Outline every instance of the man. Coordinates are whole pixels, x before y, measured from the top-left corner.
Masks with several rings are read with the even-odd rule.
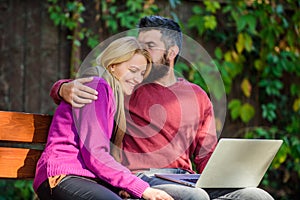
[[[139,25],[140,30],[138,37],[139,41],[145,44],[153,59],[153,68],[149,79],[144,82],[144,84],[137,88],[131,97],[127,97],[125,101],[127,128],[123,143],[123,152],[122,163],[153,187],[164,190],[176,199],[274,199],[266,192],[257,188],[235,189],[209,189],[205,190],[198,188],[193,188],[182,186],[153,177],[154,173],[164,172],[173,173],[193,173],[192,161],[194,164],[197,172],[201,173],[212,153],[217,143],[217,137],[215,127],[214,114],[212,104],[207,95],[200,87],[181,78],[176,77],[174,71],[174,65],[181,49],[182,35],[179,25],[172,20],[157,16],[149,16],[141,19]],[[61,84],[63,80],[56,83],[53,88],[51,95],[59,103],[58,93],[64,99],[74,106],[81,106],[96,98],[96,94],[90,88],[86,88],[83,84],[90,79],[82,79],[72,82]]]

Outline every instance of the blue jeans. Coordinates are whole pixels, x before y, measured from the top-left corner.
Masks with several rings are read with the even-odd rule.
[[[40,185],[37,191],[37,194],[40,200],[80,200],[84,199],[89,200],[122,200],[119,196],[106,186],[94,180],[78,176],[67,176],[62,179],[58,185],[51,189],[47,180]]]
[[[168,173],[181,174],[185,174],[190,173],[184,170],[180,169],[163,168],[165,169],[151,169],[137,174],[138,177],[149,183],[151,187],[163,190],[172,196],[176,200],[210,200],[208,199],[217,200],[274,200],[270,194],[263,190],[258,188],[234,188],[230,189],[216,188],[208,189],[194,188],[186,186],[181,185],[173,182],[161,179],[154,176],[155,173]]]
[[[210,199],[207,193],[203,189],[199,188],[188,187],[180,184],[158,178],[153,175],[156,173],[167,173],[184,174],[188,173],[187,171],[179,169],[163,168],[165,169],[151,169],[148,171],[144,171],[140,173],[135,174],[143,180],[149,183],[152,188],[160,189],[166,192],[170,195],[176,200],[208,200]]]
[[[274,200],[274,199],[270,194],[263,190],[259,188],[253,187],[248,187],[250,188],[232,189],[208,189],[206,190],[210,196],[212,200]]]

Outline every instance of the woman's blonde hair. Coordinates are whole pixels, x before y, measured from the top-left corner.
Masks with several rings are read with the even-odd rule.
[[[126,36],[115,40],[111,43],[108,46],[97,58],[96,61],[97,64],[105,68],[109,71],[110,71],[110,67],[113,65],[122,63],[127,61],[131,59],[135,54],[139,54],[144,56],[146,58],[147,62],[146,71],[144,75],[144,80],[149,75],[151,68],[152,64],[152,60],[150,55],[148,51],[141,45],[135,37]]]

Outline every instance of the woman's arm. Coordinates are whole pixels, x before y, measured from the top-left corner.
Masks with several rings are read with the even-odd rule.
[[[96,77],[92,82],[87,84],[89,86],[97,89],[99,93],[99,98],[96,100],[80,109],[72,109],[75,117],[74,120],[79,136],[79,146],[82,158],[87,168],[95,174],[99,178],[116,187],[120,188],[137,197],[142,197],[142,195],[149,186],[149,184],[143,181],[134,175],[125,167],[116,161],[114,159],[110,154],[110,140],[114,122],[114,116],[115,108],[112,90],[104,80]]]

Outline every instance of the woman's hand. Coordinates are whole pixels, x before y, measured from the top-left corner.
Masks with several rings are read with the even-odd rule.
[[[173,199],[170,195],[163,191],[158,189],[150,188],[151,187],[147,188],[144,192],[142,196],[145,200],[173,200]]]
[[[89,87],[84,85],[84,84],[93,80],[93,77],[90,77],[86,78],[81,78],[65,83],[62,84],[60,89],[59,90],[59,94],[63,99],[74,107],[78,108],[83,107],[85,104],[93,102],[91,101],[97,99],[97,91]]]

